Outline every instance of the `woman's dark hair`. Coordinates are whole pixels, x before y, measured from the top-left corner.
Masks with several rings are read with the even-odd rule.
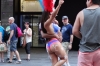
[[[46,29],[44,28],[44,24],[47,20],[49,18],[50,12],[44,11],[43,10],[41,21],[41,27],[43,32],[46,33],[47,33]]]
[[[29,28],[31,28],[30,22],[25,22],[23,23],[29,25]]]
[[[92,0],[92,3],[95,4],[100,5],[100,0]]]

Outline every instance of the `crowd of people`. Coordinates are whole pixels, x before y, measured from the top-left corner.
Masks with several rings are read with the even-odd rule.
[[[75,22],[73,26],[69,23],[69,19],[68,16],[62,16],[62,21],[63,25],[61,29],[61,27],[59,27],[59,21],[56,20],[56,17],[61,7],[64,2],[64,0],[59,0],[58,6],[51,12],[47,10],[44,9],[43,14],[42,12],[42,17],[41,21],[39,25],[39,29],[42,36],[42,37],[46,39],[46,47],[47,53],[51,61],[52,65],[53,66],[70,66],[70,64],[68,60],[68,52],[72,47],[73,39],[74,37],[72,36],[75,36],[80,39],[79,49],[78,58],[78,62],[77,66],[100,66],[100,35],[100,29],[99,25],[100,17],[100,0],[87,0],[86,2],[87,8],[86,8],[82,10],[77,14]],[[18,61],[15,63],[21,63],[21,59],[18,50],[17,52],[17,47],[18,37],[16,37],[16,29],[17,25],[14,22],[14,18],[12,17],[10,17],[8,23],[9,21],[10,26],[8,28],[7,26],[6,32],[7,30],[10,34],[9,39],[7,41],[8,50],[8,63],[12,63],[12,59],[16,56]],[[30,48],[32,40],[32,30],[29,26],[29,22],[25,22],[25,29],[23,35],[26,41],[25,50],[27,54],[27,59],[29,62],[30,58]],[[3,41],[3,37],[4,33],[3,31],[4,29],[1,25],[0,28],[0,43],[4,42]],[[0,62],[4,62],[3,52],[1,53],[0,54]],[[10,51],[10,56],[9,54]]]
[[[51,60],[52,66],[62,66],[62,65],[66,66],[70,66],[69,62],[68,61],[68,50],[72,48],[73,36],[73,35],[80,39],[79,50],[78,58],[78,62],[77,66],[99,66],[100,62],[100,40],[99,40],[100,38],[99,33],[100,35],[99,29],[100,29],[99,25],[100,17],[100,0],[87,0],[86,2],[87,8],[84,9],[80,11],[76,17],[76,19],[73,27],[72,29],[72,25],[69,22],[69,20],[67,16],[63,16],[62,19],[62,21],[64,25],[61,29],[61,33],[60,30],[59,26],[56,25],[59,23],[56,23],[55,18],[59,11],[61,6],[64,2],[64,0],[59,0],[58,6],[57,6],[55,10],[51,12],[48,8],[49,7],[43,6],[45,7],[44,11],[42,15],[41,26],[41,33],[42,37],[46,38],[46,43],[47,41],[46,46],[47,52]]]
[[[17,28],[18,26],[13,22],[15,21],[14,17],[10,17],[8,20],[9,24],[10,25],[6,27],[8,28],[4,29],[1,25],[0,28],[0,44],[4,43],[4,40],[5,36],[4,38],[5,30],[6,30],[9,36],[7,41],[5,42],[7,45],[7,59],[6,59],[8,63],[12,63],[12,60],[16,60],[16,63],[19,63],[17,64],[21,63],[21,59],[19,53],[17,49],[18,38],[17,33]],[[27,56],[26,60],[30,61],[30,49],[32,41],[32,30],[29,26],[29,22],[25,22],[24,26],[25,24],[25,28],[22,34],[22,35],[25,39],[25,43],[26,42],[24,46],[23,46],[25,49]],[[0,52],[0,62],[5,62],[4,59],[4,52]]]

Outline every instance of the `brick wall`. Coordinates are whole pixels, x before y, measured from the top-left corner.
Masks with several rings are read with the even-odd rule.
[[[4,28],[5,27],[8,25],[8,18],[13,16],[13,0],[1,0],[1,24]]]

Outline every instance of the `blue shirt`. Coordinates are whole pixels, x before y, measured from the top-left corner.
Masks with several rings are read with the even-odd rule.
[[[1,25],[0,27],[0,31],[2,34],[2,40],[3,42],[4,30],[4,29]]]
[[[65,25],[63,26],[61,31],[62,33],[62,38],[63,36],[62,42],[70,42],[70,35],[72,35],[72,25],[70,24]]]
[[[14,30],[13,37],[12,35],[11,41],[17,40],[17,25],[15,23],[11,23],[13,24],[10,24],[10,31],[13,30]]]

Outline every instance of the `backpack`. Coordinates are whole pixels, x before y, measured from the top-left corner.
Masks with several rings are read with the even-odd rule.
[[[17,36],[18,38],[22,36],[23,34],[20,28],[17,26]]]
[[[8,33],[5,29],[4,32],[3,41],[5,42],[9,39],[10,33]]]

